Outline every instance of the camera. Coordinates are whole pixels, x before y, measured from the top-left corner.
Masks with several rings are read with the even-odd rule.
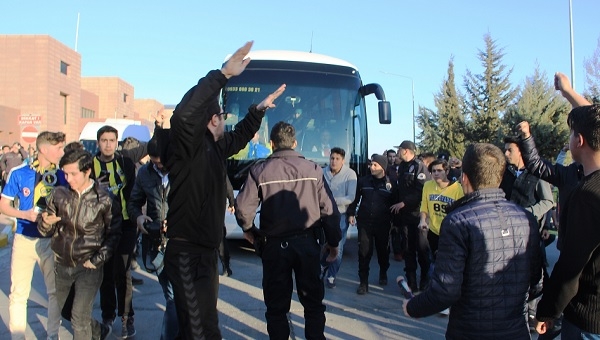
[[[166,240],[162,232],[163,220],[156,220],[151,222],[147,221],[143,224],[148,234],[142,234],[142,255],[144,266],[148,272],[154,272],[160,269],[154,264],[155,258],[162,256],[162,253]],[[158,262],[162,262],[159,259]]]

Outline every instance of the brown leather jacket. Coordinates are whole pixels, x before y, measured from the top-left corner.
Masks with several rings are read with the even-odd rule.
[[[46,197],[48,214],[54,214],[62,219],[58,223],[48,226],[44,226],[40,218],[38,222],[38,231],[45,237],[52,237],[51,247],[55,254],[55,260],[64,266],[73,267],[88,260],[97,267],[101,265],[110,258],[119,241],[121,234],[121,205],[116,198],[95,184],[81,194],[67,187],[57,187]]]

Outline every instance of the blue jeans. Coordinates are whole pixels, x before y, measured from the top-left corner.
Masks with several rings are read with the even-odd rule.
[[[571,323],[565,319],[563,319],[561,331],[561,338],[564,339],[586,339],[584,340],[600,339],[600,334],[595,334],[583,331],[583,330]]]
[[[75,267],[68,267],[56,262],[55,269],[56,296],[60,308],[63,308],[69,294],[73,285],[74,289],[74,296],[71,309],[71,322],[75,339],[83,339],[87,340],[100,337],[100,325],[96,320],[92,319],[92,312],[94,300],[102,281],[103,273],[103,268],[91,269],[84,268],[82,264],[79,264]]]
[[[335,278],[340,268],[342,260],[344,246],[346,239],[349,226],[346,213],[340,214],[340,225],[341,233],[342,237],[339,243],[338,250],[338,254],[336,260],[333,262],[328,264],[328,270],[327,277],[331,277]],[[328,257],[328,253],[324,254],[324,258]],[[325,260],[323,260],[323,264],[327,264]]]
[[[163,290],[166,302],[165,308],[165,312],[163,318],[161,340],[170,340],[175,338],[179,330],[176,309],[174,300],[173,289],[167,275],[166,270],[162,270],[158,276],[158,280]]]

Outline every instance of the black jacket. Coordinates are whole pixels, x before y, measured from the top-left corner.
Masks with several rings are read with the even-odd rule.
[[[341,231],[339,225],[340,215],[332,195],[324,178],[322,169],[319,165],[306,159],[300,154],[292,150],[277,150],[263,162],[255,165],[251,169],[244,185],[236,198],[235,214],[238,224],[246,231],[252,228],[257,208],[261,204],[260,225],[260,230],[267,237],[282,237],[299,233],[313,227],[322,226],[329,246],[337,247],[341,237]]]
[[[209,112],[209,108],[221,89],[225,86],[227,79],[219,70],[214,70],[199,80],[198,84],[188,91],[173,113],[165,163],[168,169],[171,188],[168,198],[169,208],[167,219],[169,225],[167,234],[170,239],[178,238],[197,245],[210,248],[217,248],[222,240],[224,219],[226,206],[226,159],[240,151],[249,141],[258,130],[265,112],[256,110],[256,105],[252,105],[244,119],[238,123],[233,131],[224,133],[224,137],[215,142],[214,137],[207,127],[207,123],[216,112]]]
[[[450,339],[530,339],[529,331],[526,319],[528,289],[537,284],[541,275],[539,237],[535,216],[513,203],[506,201],[503,191],[499,189],[484,189],[469,194],[454,203],[442,223],[436,263],[429,288],[408,302],[407,311],[412,317],[425,317],[451,307],[446,336]]]
[[[424,183],[431,178],[429,171],[422,161],[415,157],[412,161],[399,163],[398,176],[394,203],[404,202],[405,206],[401,209],[399,213],[393,216],[394,220],[394,225],[398,226],[402,224],[413,223],[418,223],[419,219],[420,207]]]
[[[153,162],[149,162],[139,169],[131,194],[127,203],[127,209],[130,218],[134,224],[139,216],[144,215],[141,208],[146,204],[146,215],[151,218],[154,222],[160,222],[166,219],[168,208],[167,198],[169,191],[170,185],[165,188],[162,184],[162,179],[154,168]]]
[[[563,240],[563,247],[549,279],[544,287],[542,298],[538,304],[536,318],[542,321],[556,320],[563,312],[564,319],[587,332],[598,334],[600,330],[600,235],[598,231],[600,224],[600,171],[595,171],[582,179],[572,192],[560,216],[560,224],[568,226],[560,236]]]
[[[55,225],[44,226],[40,218],[38,222],[38,229],[44,237],[52,236],[51,247],[55,254],[56,262],[68,267],[75,267],[78,263],[82,263],[89,259],[97,267],[101,265],[111,257],[119,241],[121,234],[121,206],[118,199],[104,190],[99,188],[95,182],[93,187],[81,194],[67,187],[55,187],[46,199],[48,212],[62,218]]]
[[[507,200],[515,203],[524,208],[528,211],[534,214],[539,223],[540,228],[544,226],[547,212],[551,209],[554,204],[550,185],[546,182],[531,174],[528,169],[523,169],[521,174],[517,175],[518,169],[513,165],[508,165],[504,173],[500,188],[505,192]]]
[[[360,178],[357,183],[357,187],[354,201],[348,207],[346,212],[348,216],[357,216],[357,220],[364,226],[372,223],[377,224],[384,224],[388,227],[391,220],[390,206],[392,205],[394,197],[393,198],[392,185],[388,181],[386,177],[379,179],[370,174]]]
[[[553,164],[547,160],[541,159],[535,145],[534,137],[530,137],[520,141],[519,146],[523,159],[528,170],[535,176],[557,187],[559,191],[559,197],[558,202],[559,212],[563,210],[568,197],[583,177],[583,167],[579,164],[574,162],[566,166],[559,164]],[[558,230],[559,235],[564,234],[566,225],[560,222]],[[562,244],[563,238],[559,237],[557,241],[557,248],[562,250]]]

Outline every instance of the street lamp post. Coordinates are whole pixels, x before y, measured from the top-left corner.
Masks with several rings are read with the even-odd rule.
[[[571,86],[574,90],[575,88],[575,76],[574,55],[574,42],[573,31],[572,10],[572,0],[569,0],[569,14],[570,36],[570,41],[571,63]]]
[[[411,82],[412,105],[412,119],[413,139],[413,143],[417,144],[416,143],[416,128],[415,111],[415,107],[414,86],[414,79],[411,77],[403,75],[388,72],[382,71],[381,72],[388,75],[390,75],[405,78],[410,80]]]

